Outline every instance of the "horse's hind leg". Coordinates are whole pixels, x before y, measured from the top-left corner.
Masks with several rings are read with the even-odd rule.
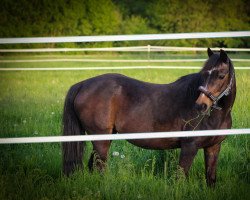
[[[216,145],[206,148],[204,148],[205,166],[205,170],[207,185],[210,186],[214,186],[216,181],[216,169],[217,165],[218,157],[220,150],[220,144],[216,144]]]
[[[94,141],[92,142],[93,146],[93,152],[92,152],[89,160],[88,165],[90,171],[93,171],[93,169],[97,169],[98,171],[102,172],[105,170],[107,158],[108,157],[108,153],[111,143],[111,141]],[[112,133],[112,129],[111,131],[103,131],[99,134],[108,134]]]

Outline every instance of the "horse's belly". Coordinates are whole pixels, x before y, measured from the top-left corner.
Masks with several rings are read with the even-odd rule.
[[[196,144],[197,147],[200,148],[209,147],[214,145],[217,144],[221,143],[226,137],[227,136],[209,136],[205,137],[195,137],[194,140]]]
[[[145,139],[129,140],[127,141],[139,147],[146,149],[162,150],[167,149],[179,148],[180,146],[180,139],[178,138],[162,138],[158,139]]]

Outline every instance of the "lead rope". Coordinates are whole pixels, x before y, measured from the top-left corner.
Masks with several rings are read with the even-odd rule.
[[[201,119],[199,121],[195,126],[191,124],[191,122],[197,119],[202,115],[200,114],[199,114],[195,117],[191,119],[186,121],[187,120],[182,119],[185,123],[183,127],[184,131],[186,129],[187,125],[190,125],[193,129],[193,131],[198,127],[206,115],[209,116],[210,116],[210,114],[213,110],[213,108],[211,109],[206,113],[204,115],[203,113]]]

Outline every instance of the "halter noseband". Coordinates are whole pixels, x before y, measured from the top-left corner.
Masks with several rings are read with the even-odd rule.
[[[206,87],[201,86],[197,89],[204,94],[209,98],[211,99],[213,103],[212,102],[212,107],[218,110],[219,110],[223,109],[217,105],[218,101],[225,95],[226,96],[228,96],[232,87],[233,80],[234,74],[233,72],[231,76],[230,82],[227,86],[227,88],[216,97],[209,91],[205,88]]]

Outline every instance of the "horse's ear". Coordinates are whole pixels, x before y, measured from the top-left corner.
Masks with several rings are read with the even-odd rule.
[[[227,63],[228,59],[228,57],[225,51],[221,49],[220,50],[220,59],[222,62]]]
[[[208,47],[207,52],[209,57],[213,55],[214,54],[212,50],[209,48]]]

